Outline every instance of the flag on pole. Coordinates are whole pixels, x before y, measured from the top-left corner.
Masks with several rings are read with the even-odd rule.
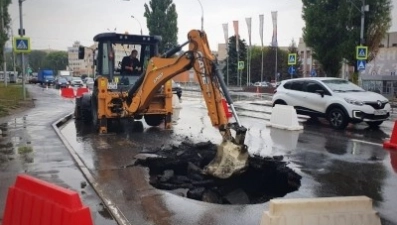
[[[273,30],[272,45],[273,47],[277,47],[278,46],[277,35],[277,11],[273,11],[272,13],[271,11],[272,16],[273,26]]]
[[[248,29],[249,44],[249,46],[251,46],[251,25],[252,19],[250,18],[246,18],[246,21]]]
[[[236,50],[238,53],[239,49],[239,21],[233,21],[234,30],[236,38]]]
[[[260,32],[259,30],[261,41],[261,45],[263,49],[263,40],[264,24],[264,16],[262,13],[260,16],[259,14],[260,26]]]
[[[224,23],[226,24],[222,24],[224,35],[226,45],[228,46],[228,41],[229,37],[228,30],[228,23]]]

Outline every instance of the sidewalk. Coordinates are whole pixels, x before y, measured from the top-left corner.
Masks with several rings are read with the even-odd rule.
[[[52,89],[43,89],[37,86],[28,85],[28,90],[31,96],[35,99],[35,107],[8,117],[8,122],[0,125],[3,135],[0,140],[0,225],[2,220],[3,216],[8,187],[14,184],[16,176],[21,173],[26,173],[35,177],[79,192],[84,204],[90,207],[92,213],[92,217],[96,225],[105,225],[116,224],[107,211],[103,208],[100,200],[76,166],[72,158],[66,148],[56,134],[51,125],[61,117],[73,112],[74,105],[72,101],[63,99],[59,95],[58,90]]]

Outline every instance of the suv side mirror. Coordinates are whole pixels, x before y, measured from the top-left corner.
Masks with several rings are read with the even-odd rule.
[[[79,46],[78,51],[78,59],[82,60],[83,58],[84,60],[85,52],[85,47],[83,46]]]
[[[325,93],[324,90],[316,90],[315,92],[320,95],[322,96],[320,97],[324,97]]]

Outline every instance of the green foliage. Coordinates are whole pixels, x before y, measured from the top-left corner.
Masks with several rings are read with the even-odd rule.
[[[245,40],[243,40],[239,39],[239,54],[237,53],[236,44],[236,36],[233,36],[229,38],[229,49],[228,53],[229,63],[229,85],[237,85],[239,84],[238,79],[237,69],[238,59],[238,57],[240,61],[245,61],[245,65],[243,70],[239,71],[239,74],[241,74],[241,83],[242,85],[246,85],[247,81],[246,76],[247,67],[246,63],[247,53],[247,46]],[[227,67],[224,67],[223,71],[224,75],[225,82],[227,82]]]
[[[274,47],[269,46],[263,48],[263,81],[271,81],[275,79],[275,57],[276,51]],[[251,59],[251,82],[261,82],[262,51],[260,46],[252,46],[251,49],[252,54]],[[229,59],[229,81],[230,85],[237,85],[237,75],[236,71],[237,67],[237,55],[235,46],[235,36],[229,37],[229,50],[228,54],[230,58]],[[277,48],[277,70],[280,75],[280,79],[287,79],[291,77],[288,73],[288,64],[287,66],[288,54],[289,52]],[[240,57],[241,60],[246,61],[246,46],[244,40],[240,40],[240,51],[242,51]],[[242,73],[242,85],[246,85],[246,67]],[[224,76],[226,82],[227,67],[226,65],[223,69]]]
[[[36,50],[32,50],[30,54],[28,55],[29,59],[29,64],[31,69],[36,72],[41,68],[43,68],[46,62],[47,58],[47,53],[43,51]],[[61,68],[59,69],[64,69],[65,67]],[[67,55],[66,58],[67,60]]]
[[[51,52],[47,54],[44,60],[44,66],[41,68],[51,69],[55,71],[61,70],[65,70],[68,64],[68,53],[63,51],[57,51],[55,52]]]
[[[1,0],[0,3],[0,8],[1,8],[3,13],[0,15],[4,20],[4,28],[0,22],[0,49],[1,53],[3,52],[3,49],[5,45],[9,38],[8,32],[11,19],[8,11],[8,7],[11,3],[11,0]],[[4,63],[3,54],[1,54],[0,55],[0,63]]]
[[[312,48],[314,52],[314,58],[318,60],[327,76],[338,76],[341,66],[341,62],[343,58],[347,59],[351,65],[356,65],[355,54],[355,48],[360,42],[361,14],[355,6],[361,7],[361,1],[355,0],[302,0],[303,4],[303,18],[306,22],[306,26],[303,30],[303,37],[306,44]],[[391,18],[391,0],[367,0],[366,3],[370,6],[370,10],[365,15],[365,27],[364,31],[365,45],[369,46],[369,51],[373,53],[373,58],[376,54],[380,42],[390,28]]]
[[[144,4],[145,10],[144,16],[146,17],[147,25],[150,35],[159,35],[163,38],[159,46],[159,52],[161,53],[166,51],[169,47],[177,45],[177,41],[178,29],[177,22],[178,16],[176,11],[176,7],[172,0],[150,0],[148,5],[147,3]]]

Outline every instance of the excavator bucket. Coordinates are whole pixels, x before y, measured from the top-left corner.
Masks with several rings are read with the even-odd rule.
[[[240,174],[246,170],[248,166],[248,161],[249,155],[247,146],[244,143],[245,135],[246,131],[244,127],[241,129],[236,131],[236,138],[232,137],[229,129],[220,132],[222,133],[223,139],[222,143],[217,147],[217,152],[215,158],[204,168],[203,173],[209,175],[222,179],[226,179],[236,175]]]

